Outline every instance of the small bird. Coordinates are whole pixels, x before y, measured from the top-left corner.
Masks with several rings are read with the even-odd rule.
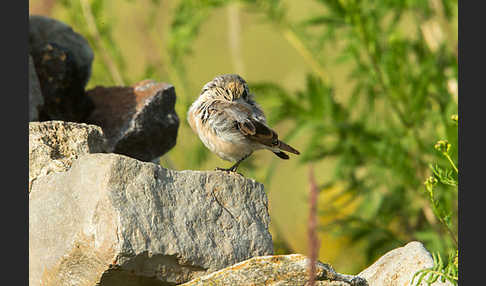
[[[278,139],[278,134],[267,125],[264,113],[254,99],[245,80],[237,74],[226,74],[217,76],[211,81],[204,85],[200,95],[188,110],[187,118],[192,130],[196,133],[207,148],[224,160],[236,162],[233,166],[227,169],[217,167],[216,170],[235,172],[242,161],[249,157],[255,151],[261,149],[270,150],[282,159],[290,159],[284,151],[299,155],[299,151]]]

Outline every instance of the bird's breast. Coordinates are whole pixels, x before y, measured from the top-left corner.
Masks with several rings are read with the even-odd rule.
[[[242,135],[235,132],[231,132],[230,130],[223,132],[217,132],[211,125],[209,120],[208,123],[203,123],[196,116],[194,125],[197,126],[197,133],[205,146],[210,150],[221,158],[228,161],[237,161],[253,151],[252,146]]]

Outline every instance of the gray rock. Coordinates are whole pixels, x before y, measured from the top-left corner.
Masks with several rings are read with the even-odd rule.
[[[87,154],[75,160],[68,172],[54,173],[37,179],[33,184],[29,197],[29,285],[124,285],[174,285],[223,268],[256,256],[273,254],[272,238],[268,230],[269,219],[266,196],[263,185],[239,175],[222,172],[172,171],[155,164],[143,162],[121,155],[111,154]]]
[[[158,83],[152,80],[144,80],[130,87],[96,87],[86,93],[94,101],[95,109],[87,122],[102,127],[110,145],[110,152],[126,155],[142,161],[151,161],[161,156],[170,150],[176,143],[179,120],[174,108],[176,99],[175,89],[172,85],[165,83]]]
[[[236,286],[251,285],[255,286],[274,285],[284,286],[305,285],[309,280],[309,259],[303,255],[297,254],[283,255],[255,257],[218,271],[192,280],[182,285],[187,286],[197,286],[208,285],[217,286],[232,285]],[[317,261],[315,283],[316,286],[368,286],[367,282],[363,279],[359,277],[350,275],[339,274],[329,265]]]
[[[373,264],[357,275],[364,278],[365,278],[370,285],[377,286],[395,286],[410,285],[412,278],[417,271],[431,267],[434,265],[432,257],[430,254],[420,242],[413,241],[400,248],[397,248],[387,253],[380,258]],[[449,282],[443,283],[439,281],[431,284],[435,286],[444,285],[453,285]],[[420,285],[425,286],[426,282],[422,282]]]
[[[29,72],[29,121],[38,121],[39,117],[39,111],[42,107],[44,103],[39,82],[33,61],[31,56],[29,53],[29,64],[28,68]]]
[[[43,47],[48,43],[53,43],[61,46],[69,50],[72,54],[76,69],[79,75],[81,84],[84,88],[90,77],[91,73],[91,68],[94,57],[94,53],[86,39],[81,35],[73,31],[71,27],[60,21],[47,17],[39,15],[29,15],[29,48],[31,53]]]
[[[29,122],[29,187],[36,178],[44,176],[52,172],[63,172],[69,169],[74,159],[83,154],[105,152],[105,139],[101,128],[97,126],[84,124],[59,121],[48,121],[44,122]]]

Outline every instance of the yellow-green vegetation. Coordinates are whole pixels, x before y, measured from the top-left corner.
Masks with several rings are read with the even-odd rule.
[[[424,185],[429,196],[430,204],[433,210],[434,214],[441,224],[444,230],[448,233],[449,237],[454,243],[455,247],[449,249],[449,255],[446,263],[443,262],[440,253],[433,254],[434,264],[432,268],[419,271],[415,274],[412,280],[412,285],[419,285],[423,281],[427,282],[428,286],[438,280],[444,282],[447,280],[457,286],[458,280],[458,251],[457,228],[457,208],[450,196],[456,197],[458,190],[458,169],[450,155],[454,153],[457,154],[457,144],[453,146],[446,140],[439,140],[433,147],[444,156],[448,160],[449,164],[446,168],[437,164],[429,166],[433,174],[425,180]],[[452,114],[451,119],[457,126],[458,120],[458,114]]]
[[[269,198],[272,232],[277,254],[308,253],[306,231],[307,217],[308,165],[312,164],[319,184],[320,260],[330,263],[341,272],[356,273],[389,250],[417,239],[444,261],[450,251],[456,249],[457,217],[457,190],[433,191],[434,202],[430,203],[431,193],[422,183],[432,175],[439,185],[457,177],[457,168],[451,174],[445,166],[457,165],[457,129],[450,115],[457,114],[457,0],[308,0],[302,1],[280,0],[189,0],[157,1],[76,0],[50,1],[34,0],[29,2],[31,14],[38,11],[65,22],[88,39],[95,52],[92,76],[87,88],[99,85],[129,85],[146,78],[173,83],[178,96],[176,107],[181,123],[176,146],[160,160],[163,166],[178,169],[212,169],[231,165],[208,152],[186,123],[186,111],[204,84],[220,73],[238,73],[249,82],[250,88],[265,111],[270,122],[283,139],[303,153],[284,162],[268,152],[258,152],[242,164],[239,171],[265,184]],[[445,152],[437,152],[433,147],[439,137],[447,141]],[[48,9],[41,9],[46,2],[55,3]],[[429,169],[429,162],[435,162],[437,167]],[[448,215],[437,214],[440,208]]]

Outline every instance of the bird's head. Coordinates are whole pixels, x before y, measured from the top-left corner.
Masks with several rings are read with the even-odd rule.
[[[233,101],[242,100],[247,101],[250,99],[250,95],[248,86],[245,80],[240,76],[236,74],[226,74],[217,76],[211,81],[206,84],[203,88],[201,94],[205,94],[214,98],[223,99],[229,101]]]

